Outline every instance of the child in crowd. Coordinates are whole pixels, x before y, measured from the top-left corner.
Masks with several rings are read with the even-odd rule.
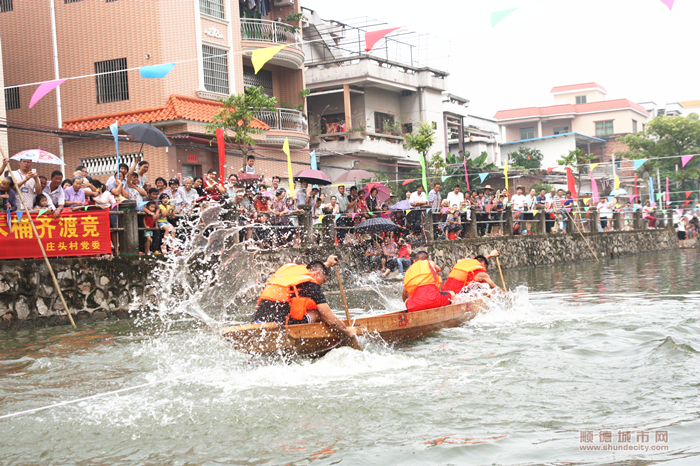
[[[175,241],[175,228],[169,223],[168,218],[174,210],[174,206],[170,201],[170,196],[166,193],[162,193],[158,198],[160,202],[157,221],[157,226],[164,231],[164,237],[166,240],[162,247],[164,253],[169,251],[165,243],[168,243],[167,239],[170,235],[171,241]],[[173,249],[173,244],[171,244],[169,249]]]
[[[144,248],[145,254],[151,254],[151,244],[153,236],[153,228],[155,228],[155,223],[158,216],[156,209],[156,201],[148,201],[144,206],[143,211],[147,214],[144,218],[144,226],[150,230],[144,230]]]
[[[42,210],[48,209],[49,212],[54,212],[55,208],[48,197],[44,194],[40,194],[36,196],[34,204],[35,204],[35,208],[29,212],[39,212]]]
[[[491,212],[494,213],[493,218],[497,220],[502,220],[503,216],[502,214],[505,208],[506,201],[505,200],[505,196],[500,195]],[[500,231],[501,223],[495,223],[493,227],[493,232],[492,236],[504,236]]]
[[[245,167],[240,169],[238,173],[255,174],[255,157],[251,155],[250,154],[247,158],[246,165]]]
[[[447,225],[448,239],[458,239],[462,229],[460,214],[459,210],[455,210],[448,214]],[[454,233],[454,237],[451,237],[450,233]]]

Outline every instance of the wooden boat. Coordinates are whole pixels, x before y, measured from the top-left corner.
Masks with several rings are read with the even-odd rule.
[[[323,323],[302,324],[287,326],[277,323],[246,324],[227,328],[222,331],[222,336],[231,342],[237,349],[248,353],[268,355],[272,354],[293,355],[321,355],[338,346],[350,346],[350,339],[343,335],[330,331],[327,325]],[[455,327],[473,318],[481,307],[481,300],[467,303],[455,304],[439,308],[415,312],[401,311],[374,316],[357,318],[352,324],[358,329],[358,335],[371,334],[376,335],[388,343],[398,343],[421,337],[441,329]]]

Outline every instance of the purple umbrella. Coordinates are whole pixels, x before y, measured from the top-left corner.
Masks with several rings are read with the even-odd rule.
[[[405,199],[391,206],[390,205],[390,209],[395,210],[410,210],[411,208],[410,201],[411,200]]]
[[[301,171],[294,175],[294,181],[306,182],[310,184],[315,184],[323,186],[332,184],[331,180],[326,174],[319,170],[310,169],[306,169]]]

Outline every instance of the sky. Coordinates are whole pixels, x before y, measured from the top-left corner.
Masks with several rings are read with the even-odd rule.
[[[659,0],[407,0],[403,1],[355,0],[351,2],[330,2],[326,0],[302,0],[302,6],[317,11],[321,18],[341,21],[366,16],[388,23],[376,29],[398,26],[437,38],[431,42],[440,46],[433,54],[443,56],[448,73],[449,92],[470,99],[470,113],[491,118],[497,110],[554,104],[550,93],[551,87],[595,81],[608,91],[607,99],[627,98],[635,102],[653,101],[662,107],[665,103],[700,99],[700,85],[697,49],[699,36],[700,0],[675,0],[672,12]],[[517,7],[518,9],[492,28],[491,12]]]

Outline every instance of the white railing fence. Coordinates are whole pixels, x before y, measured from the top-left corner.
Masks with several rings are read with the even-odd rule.
[[[271,129],[286,130],[307,133],[308,131],[308,124],[302,112],[300,111],[288,109],[268,109],[259,111],[255,116],[257,118],[267,124]]]
[[[92,157],[81,159],[81,165],[85,166],[90,176],[114,175],[117,171],[118,167],[117,160],[117,155],[115,155]],[[119,163],[124,163],[130,166],[133,164],[135,156],[140,158],[144,155],[141,152],[137,153],[120,154]]]
[[[274,21],[258,19],[241,19],[241,34],[243,40],[263,41],[278,44],[288,44],[301,51],[301,35],[291,26],[284,23]]]

